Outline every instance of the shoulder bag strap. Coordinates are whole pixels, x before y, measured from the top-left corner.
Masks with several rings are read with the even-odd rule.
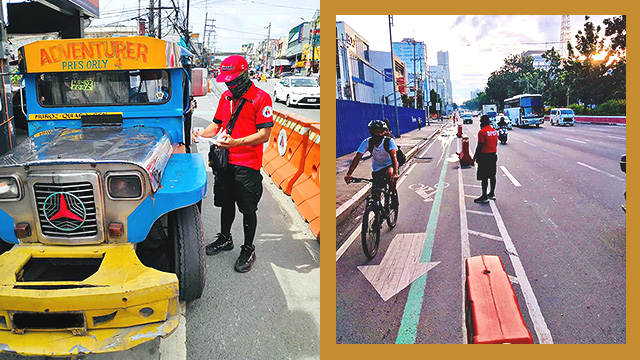
[[[236,121],[243,107],[247,100],[244,98],[240,98],[239,103],[236,108],[233,112],[230,120],[227,126],[227,132],[230,136]]]

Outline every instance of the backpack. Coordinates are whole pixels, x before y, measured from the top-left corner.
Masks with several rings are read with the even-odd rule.
[[[405,155],[400,148],[398,145],[398,149],[396,151],[396,156],[398,163],[398,168],[406,163],[406,157]],[[390,152],[390,137],[384,137],[384,148],[389,154]],[[371,137],[369,140],[368,152],[372,153],[374,146],[371,142]]]

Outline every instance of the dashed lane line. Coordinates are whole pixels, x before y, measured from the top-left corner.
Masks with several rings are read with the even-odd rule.
[[[465,212],[469,213],[488,216],[493,216],[493,213],[478,211],[472,210],[468,210]]]
[[[583,141],[570,138],[565,138],[565,140],[566,140],[582,144],[587,144],[587,142]]]
[[[507,176],[514,186],[519,187],[521,187],[521,185],[513,175],[507,170],[505,166],[500,166],[500,167],[505,174]]]
[[[504,243],[508,253],[517,278],[521,288],[527,308],[540,344],[552,344],[553,340],[532,288],[513,242],[507,230],[503,220],[494,201],[490,201],[490,206],[495,217],[502,240]]]
[[[469,234],[475,235],[489,239],[498,241],[502,241],[502,238],[499,236],[497,236],[485,233],[472,230],[468,230]],[[490,215],[493,216],[493,214]]]
[[[626,142],[626,137],[622,137],[609,135],[607,137],[621,140],[625,140]]]
[[[604,174],[610,177],[617,179],[621,181],[625,181],[626,180],[622,178],[604,171],[588,165],[581,162],[577,162],[577,164],[600,173]]]

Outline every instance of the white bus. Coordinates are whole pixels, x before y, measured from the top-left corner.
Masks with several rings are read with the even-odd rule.
[[[540,126],[544,121],[544,108],[542,102],[542,96],[539,94],[521,94],[505,100],[504,103],[504,111],[507,116],[515,126],[533,125]]]

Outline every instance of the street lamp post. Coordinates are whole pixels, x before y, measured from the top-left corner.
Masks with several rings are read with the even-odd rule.
[[[399,124],[397,105],[396,83],[395,78],[395,64],[393,50],[393,44],[392,37],[391,28],[393,24],[393,15],[388,15],[389,25],[390,46],[391,48],[391,59],[392,75],[393,83],[394,105],[396,129],[396,137],[400,137]]]

